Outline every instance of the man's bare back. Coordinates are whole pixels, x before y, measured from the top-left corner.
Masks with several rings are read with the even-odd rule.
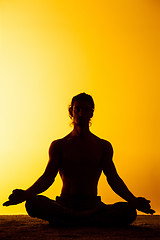
[[[52,153],[54,157],[54,150],[52,151],[53,145],[57,145],[57,150],[59,153],[59,172],[63,182],[62,193],[61,191],[61,196],[72,197],[72,196],[76,197],[92,197],[97,196],[97,187],[98,181],[102,171],[103,166],[102,165],[103,157],[106,151],[107,145],[109,151],[110,144],[106,141],[99,138],[91,133],[84,137],[83,138],[75,136],[71,133],[64,138],[52,143],[50,150],[50,156],[52,160]]]

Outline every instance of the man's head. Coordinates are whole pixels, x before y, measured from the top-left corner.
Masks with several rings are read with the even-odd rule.
[[[95,106],[93,99],[91,96],[85,93],[80,93],[72,98],[71,105],[69,107],[69,115],[71,119],[72,119],[74,124],[83,125],[87,123],[87,122],[89,123],[91,118],[92,118]]]

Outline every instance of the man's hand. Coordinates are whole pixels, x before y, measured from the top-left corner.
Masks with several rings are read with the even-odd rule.
[[[15,205],[21,203],[27,199],[27,195],[25,190],[19,189],[15,189],[15,191],[14,189],[12,193],[9,197],[9,200],[4,203],[3,202],[3,206]]]
[[[148,214],[152,214],[156,212],[152,209],[151,210],[150,200],[148,200],[142,197],[138,197],[138,199],[137,197],[134,203],[135,207],[136,207],[136,209],[140,211]]]

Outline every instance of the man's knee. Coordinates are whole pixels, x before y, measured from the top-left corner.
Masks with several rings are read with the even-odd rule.
[[[128,216],[128,224],[130,224],[134,222],[136,220],[137,214],[136,208],[129,204],[128,205],[128,210],[129,208],[128,213],[129,213]]]
[[[37,215],[37,212],[40,205],[40,203],[43,198],[43,196],[40,196],[38,195],[36,196],[31,199],[29,199],[27,200],[25,205],[26,209],[27,212],[29,216],[34,217],[38,216]]]
[[[134,207],[130,204],[126,202],[119,202],[114,204],[114,208],[118,210],[116,211],[119,212],[119,215],[121,219],[121,223],[124,224],[130,224],[134,222],[137,216],[137,212],[135,207]]]
[[[137,212],[135,207],[132,206],[132,205],[128,203],[124,203],[124,217],[127,218],[123,221],[126,221],[126,224],[130,224],[134,222],[137,216]]]

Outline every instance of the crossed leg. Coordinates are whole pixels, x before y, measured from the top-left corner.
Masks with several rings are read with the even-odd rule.
[[[133,206],[126,202],[119,202],[112,205],[107,205],[101,202],[97,208],[89,211],[82,212],[78,212],[71,209],[65,207],[61,205],[55,201],[41,195],[37,195],[32,199],[26,201],[26,209],[28,213],[31,217],[35,217],[49,221],[51,223],[58,223],[61,225],[82,225],[105,226],[124,226],[130,224],[135,220],[137,215],[136,210]]]

